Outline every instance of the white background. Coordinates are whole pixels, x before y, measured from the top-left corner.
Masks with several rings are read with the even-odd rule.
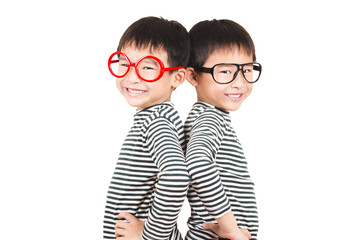
[[[246,28],[254,39],[258,61],[264,66],[261,80],[255,84],[252,94],[238,111],[232,114],[234,126],[242,142],[256,188],[260,220],[259,239],[360,239],[361,215],[361,145],[362,141],[361,93],[361,8],[357,1],[111,1],[35,1],[2,1],[0,5],[1,42],[0,47],[0,123],[0,202],[0,239],[101,239],[103,215],[107,189],[122,142],[130,126],[134,111],[116,90],[114,78],[107,72],[107,58],[116,48],[123,31],[134,21],[146,16],[159,16],[181,22],[188,30],[197,22],[207,19],[231,18]],[[196,97],[193,89],[186,83],[174,93],[173,101],[184,120]],[[179,217],[180,227],[184,233],[189,211],[186,202]]]

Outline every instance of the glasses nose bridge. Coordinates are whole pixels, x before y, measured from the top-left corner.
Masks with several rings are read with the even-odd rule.
[[[243,65],[241,64],[236,64],[237,68],[238,68],[236,72],[236,76],[235,77],[237,77],[239,75],[241,75],[243,79],[242,69],[243,71]]]
[[[136,73],[137,73],[136,67],[137,69],[136,63],[129,61],[129,64],[128,75],[131,71],[132,73],[132,68],[130,67],[133,67],[133,71]]]
[[[129,72],[131,69],[131,67],[135,67],[133,68],[136,69],[136,63],[129,61]]]
[[[128,64],[129,62],[128,69],[128,70],[125,76],[123,76],[127,79],[134,81],[138,81],[140,79],[138,79],[139,77],[137,67],[137,63],[133,62],[132,63],[129,59]]]
[[[239,76],[240,74],[242,78],[245,79],[243,73],[243,69],[244,65],[242,64],[237,64],[238,68],[238,72],[237,70]]]
[[[237,82],[237,79],[240,78],[242,84],[246,82],[246,80],[242,72],[243,68],[243,65],[241,64],[237,64],[238,69],[235,74],[233,82],[235,82],[233,83]]]

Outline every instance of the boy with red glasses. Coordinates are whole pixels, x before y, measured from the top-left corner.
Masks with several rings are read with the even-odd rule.
[[[187,192],[189,178],[184,159],[184,153],[185,141],[183,133],[183,126],[178,113],[170,101],[173,90],[184,82],[186,73],[185,69],[189,56],[189,42],[187,30],[177,22],[154,17],[147,17],[134,22],[125,32],[120,40],[117,52],[111,55],[108,61],[109,70],[116,78],[116,84],[118,89],[130,105],[137,108],[133,125],[124,141],[108,191],[104,222],[104,239],[142,239],[177,239],[182,239],[181,235],[176,226],[177,218]]]
[[[258,219],[254,189],[254,185],[249,175],[247,164],[241,145],[232,126],[229,112],[237,110],[252,91],[253,85],[259,78],[261,71],[261,65],[256,62],[254,43],[245,29],[235,22],[228,20],[199,21],[189,32],[191,48],[190,59],[187,70],[187,80],[195,87],[197,94],[197,100],[189,114],[184,126],[187,145],[186,162],[190,177],[190,184],[188,194],[188,199],[191,206],[191,216],[188,222],[189,230],[185,239],[190,240],[199,240],[230,239],[237,240],[256,239],[258,228]]]

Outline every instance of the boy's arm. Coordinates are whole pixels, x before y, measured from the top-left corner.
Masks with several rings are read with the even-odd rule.
[[[146,142],[153,159],[159,170],[158,180],[154,188],[154,197],[142,234],[142,239],[156,239],[160,240],[164,239],[168,239],[176,223],[179,212],[181,208],[187,192],[189,182],[189,178],[184,159],[184,154],[179,142],[178,136],[176,131],[171,125],[167,119],[160,117],[154,120],[149,127]]]
[[[243,237],[238,226],[235,218],[231,210],[230,204],[225,192],[214,160],[221,143],[223,136],[223,132],[225,125],[222,118],[216,113],[212,112],[209,112],[200,116],[195,122],[191,130],[190,139],[187,147],[186,158],[186,162],[191,179],[191,184],[208,212],[218,223],[218,225],[212,227],[217,227],[217,233],[224,235],[222,236],[218,236],[233,239],[248,239]]]
[[[212,112],[208,112],[202,114],[196,119],[191,131],[186,153],[186,163],[191,180],[191,184],[197,195],[200,199],[207,212],[215,219],[219,218],[232,210],[219,175],[220,174],[214,161],[224,135],[223,129],[225,128],[224,120],[218,113]]]

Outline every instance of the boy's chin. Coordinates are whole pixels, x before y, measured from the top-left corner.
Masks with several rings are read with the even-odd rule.
[[[236,111],[241,107],[236,107],[238,108],[230,108],[225,111],[227,111],[234,112],[232,111]]]
[[[137,110],[141,110],[147,107],[147,105],[146,107],[143,103],[132,100],[130,100],[126,99],[129,106],[136,108]]]
[[[137,110],[141,110],[152,106],[158,104],[157,102],[151,102],[153,103],[149,102],[145,103],[143,102],[127,101],[128,103],[131,107],[135,107]]]
[[[241,101],[240,103],[226,104],[223,109],[227,111],[236,111],[240,108],[241,104]]]

